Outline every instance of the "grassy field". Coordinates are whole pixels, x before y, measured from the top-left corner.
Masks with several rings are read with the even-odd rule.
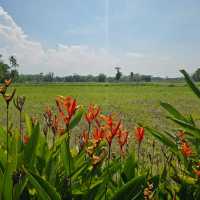
[[[66,96],[71,95],[82,105],[86,106],[92,103],[100,105],[104,113],[114,112],[120,115],[129,130],[134,126],[136,122],[139,122],[150,125],[157,128],[166,128],[170,124],[165,118],[165,113],[159,104],[160,101],[164,101],[170,103],[180,110],[182,106],[185,114],[191,113],[195,119],[199,119],[200,117],[199,103],[197,99],[188,87],[182,84],[173,85],[169,84],[147,84],[142,85],[120,84],[53,84],[49,85],[16,85],[17,95],[22,95],[26,96],[25,112],[40,119],[45,106],[49,105],[51,106],[55,106],[55,97],[58,95]],[[0,112],[4,114],[5,110],[4,102],[0,98]],[[3,122],[5,117],[1,116],[1,122]],[[11,112],[15,112],[13,105]]]

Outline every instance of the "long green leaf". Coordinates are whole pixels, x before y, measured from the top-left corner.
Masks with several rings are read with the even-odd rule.
[[[78,111],[77,111],[75,115],[72,119],[69,125],[69,129],[72,129],[77,126],[81,119],[84,112],[84,110],[82,108]]]
[[[186,122],[172,117],[167,117],[170,119],[181,126],[187,131],[191,133],[196,137],[200,138],[200,129],[197,128],[191,124],[190,124]]]
[[[171,149],[175,154],[177,151],[177,146],[175,142],[170,139],[162,133],[159,132],[155,130],[148,127],[145,128],[149,131],[149,133],[157,139],[159,140],[164,144],[171,148]]]
[[[143,193],[144,186],[146,181],[146,177],[144,176],[139,176],[137,177],[132,179],[119,189],[111,198],[111,200],[120,200],[124,199],[128,200],[135,199],[141,199],[141,196],[137,198],[134,197],[138,196],[138,193]],[[131,196],[130,194],[131,192]]]
[[[160,105],[171,114],[176,118],[181,120],[186,121],[188,122],[187,118],[186,118],[178,111],[171,105],[167,103],[163,102],[160,102]]]
[[[39,126],[39,124],[38,124],[32,129],[32,133],[28,144],[25,145],[24,152],[24,159],[25,165],[33,165],[34,160],[35,160],[36,151],[39,138],[40,131]]]
[[[32,132],[32,128],[33,128],[31,120],[29,116],[27,115],[29,114],[25,114],[25,120],[28,134],[30,135]]]
[[[5,170],[3,177],[2,192],[1,190],[2,198],[4,200],[11,200],[13,199],[12,196],[13,185],[12,176],[13,171],[12,170],[11,164],[8,164],[7,168]]]
[[[200,98],[200,90],[199,89],[192,80],[188,74],[185,70],[180,70],[180,72],[184,75],[185,79],[189,86],[193,91],[196,95],[196,96]]]
[[[70,169],[71,169],[72,172],[73,167],[73,161],[69,146],[68,141],[67,143],[68,138],[62,142],[61,147],[61,156],[64,166],[65,174],[68,176],[70,176],[69,171],[70,173]],[[69,165],[70,162],[70,166]],[[69,166],[70,168],[69,170]]]
[[[57,192],[55,188],[46,181],[39,176],[35,174],[32,172],[30,172],[26,170],[26,172],[28,176],[29,182],[34,186],[37,191],[39,196],[44,200],[61,200],[61,198],[59,194]]]

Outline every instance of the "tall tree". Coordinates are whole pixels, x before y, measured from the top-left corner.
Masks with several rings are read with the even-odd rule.
[[[119,67],[115,67],[115,69],[117,72],[116,71],[116,76],[115,77],[117,81],[119,81],[122,75],[122,73],[120,71],[121,68]]]
[[[19,65],[17,62],[17,60],[15,56],[11,56],[9,57],[10,65],[10,70],[11,68],[10,73],[10,78],[14,80],[15,82],[18,78],[19,74],[17,68]]]
[[[130,74],[130,81],[133,81],[134,75],[134,73],[132,71]]]
[[[106,80],[106,75],[101,73],[101,74],[98,75],[98,82],[105,82]]]
[[[10,69],[9,65],[8,65],[5,63],[4,62],[1,58],[2,58],[2,55],[0,55],[0,82],[4,82],[5,79],[9,78],[9,69]]]

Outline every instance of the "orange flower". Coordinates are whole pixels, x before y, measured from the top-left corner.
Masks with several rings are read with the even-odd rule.
[[[92,121],[95,120],[100,112],[100,107],[99,107],[95,105],[91,105],[88,107],[88,111],[85,115],[85,118],[89,125],[90,124],[91,124]]]
[[[30,139],[31,138],[27,135],[24,135],[23,138],[23,142],[24,144],[28,144]]]
[[[135,130],[135,137],[139,144],[141,143],[144,138],[144,128],[142,127],[137,127]]]
[[[128,131],[124,130],[120,130],[118,134],[118,142],[120,146],[120,150],[123,155],[124,152],[124,145],[128,143]]]
[[[185,142],[184,141],[181,145],[181,151],[184,156],[187,157],[191,156],[192,152],[192,150],[190,146]]]
[[[93,130],[93,138],[97,143],[103,139],[104,137],[104,131],[102,127],[98,128],[96,126]]]
[[[116,136],[120,128],[121,124],[121,120],[118,121],[114,120],[112,116],[111,115],[107,116],[103,115],[100,117],[106,122],[106,126],[104,127],[105,129],[105,137],[109,145],[110,146],[111,146],[113,138],[115,137],[113,136]]]
[[[7,87],[12,83],[12,79],[7,80],[7,78],[4,82],[6,87]]]
[[[65,98],[60,96],[56,100],[56,102],[60,115],[62,118],[66,126],[68,126],[72,117],[75,113],[77,109],[77,104],[76,100],[71,97],[70,96]]]

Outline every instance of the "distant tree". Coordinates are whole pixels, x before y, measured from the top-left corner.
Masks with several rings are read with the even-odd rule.
[[[106,75],[101,73],[101,74],[98,75],[98,82],[105,82],[106,80]]]
[[[198,68],[194,73],[192,76],[193,80],[196,81],[200,81],[200,68]]]
[[[10,67],[10,78],[14,80],[12,81],[16,81],[18,79],[19,75],[17,68],[19,65],[17,62],[17,60],[15,56],[11,56],[9,57]]]
[[[115,69],[117,72],[116,71],[116,76],[115,77],[117,81],[119,81],[122,75],[122,73],[120,71],[121,68],[119,67],[115,67]]]
[[[18,65],[17,60],[15,56],[10,56],[9,59],[11,67],[11,68],[15,68],[19,66],[19,63]]]
[[[3,59],[2,61],[2,56],[0,53],[0,82],[2,83],[4,80],[9,78],[10,72],[9,73],[10,66],[8,64],[4,63]]]
[[[49,74],[44,75],[44,78],[43,78],[45,82],[53,82],[54,77],[54,73],[52,72],[47,73]]]
[[[151,82],[151,76],[149,75],[142,75],[141,78],[141,80],[147,82]]]
[[[130,81],[133,81],[134,77],[134,73],[132,71],[130,74]]]

